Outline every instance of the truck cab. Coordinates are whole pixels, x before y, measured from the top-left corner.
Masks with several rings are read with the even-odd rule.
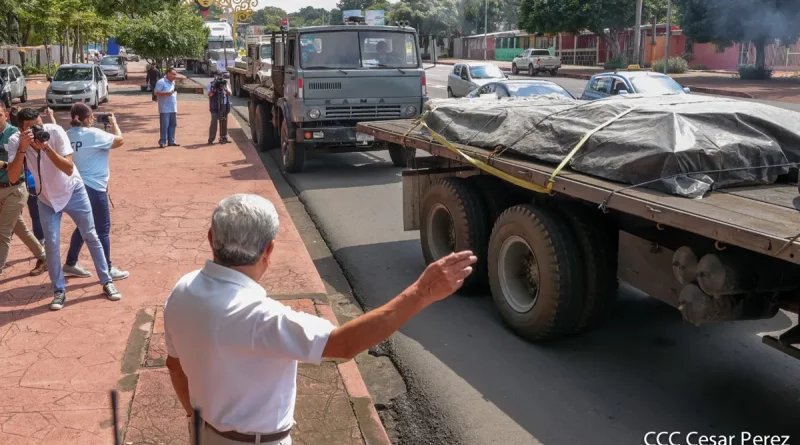
[[[355,26],[342,25],[285,29],[271,36],[273,55],[272,78],[275,98],[272,119],[277,141],[281,149],[284,169],[289,172],[301,171],[307,152],[351,152],[389,149],[394,165],[405,166],[413,153],[402,147],[388,147],[384,144],[376,143],[373,137],[356,131],[356,124],[366,121],[417,118],[427,99],[426,77],[418,50],[418,36],[413,28],[402,26],[371,26],[359,24]]]

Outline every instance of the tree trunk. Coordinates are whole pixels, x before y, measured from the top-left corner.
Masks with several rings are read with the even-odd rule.
[[[604,41],[606,42],[608,50],[610,53],[611,57],[608,57],[609,59],[617,56],[621,54],[620,44],[619,46],[618,32],[613,29],[607,30],[609,31],[603,30],[599,32],[595,32],[595,34],[601,36]]]
[[[759,39],[753,41],[756,51],[756,62],[755,64],[757,68],[764,68],[765,64],[766,48],[765,39]]]

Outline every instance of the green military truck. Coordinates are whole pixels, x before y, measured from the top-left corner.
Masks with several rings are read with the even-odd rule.
[[[294,173],[302,170],[307,156],[313,153],[336,153],[389,150],[394,166],[406,167],[416,151],[397,145],[375,141],[373,136],[355,131],[358,122],[418,117],[427,98],[426,77],[418,50],[418,36],[413,28],[401,26],[372,26],[357,24],[348,25],[295,28],[286,27],[269,35],[272,57],[271,82],[250,83],[241,87],[249,96],[249,119],[253,139],[261,150],[281,149],[281,167],[285,172]]]

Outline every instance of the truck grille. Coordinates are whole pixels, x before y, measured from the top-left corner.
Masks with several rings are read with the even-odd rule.
[[[325,110],[325,117],[329,119],[338,118],[399,118],[401,115],[401,105],[336,105],[334,106],[327,106]]]
[[[343,85],[339,82],[312,82],[307,84],[307,88],[310,90],[341,90]]]

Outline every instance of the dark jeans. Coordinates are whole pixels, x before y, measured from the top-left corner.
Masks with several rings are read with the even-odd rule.
[[[217,125],[219,125],[220,138],[227,138],[227,112],[221,116],[217,113],[211,112],[211,121],[209,131],[209,140],[212,141],[216,138],[217,130]]]
[[[39,218],[38,200],[35,195],[36,191],[35,188],[28,188],[29,194],[27,203],[30,217],[32,222],[32,227],[34,235],[37,240],[44,240],[44,232],[41,225],[40,216]]]
[[[103,249],[109,269],[111,268],[110,253],[110,229],[111,225],[109,204],[107,192],[97,191],[87,186],[85,187],[90,203],[96,232]],[[78,229],[76,229],[72,235],[70,244],[66,260],[66,265],[73,266],[77,264],[80,251],[83,246],[84,241]]]

